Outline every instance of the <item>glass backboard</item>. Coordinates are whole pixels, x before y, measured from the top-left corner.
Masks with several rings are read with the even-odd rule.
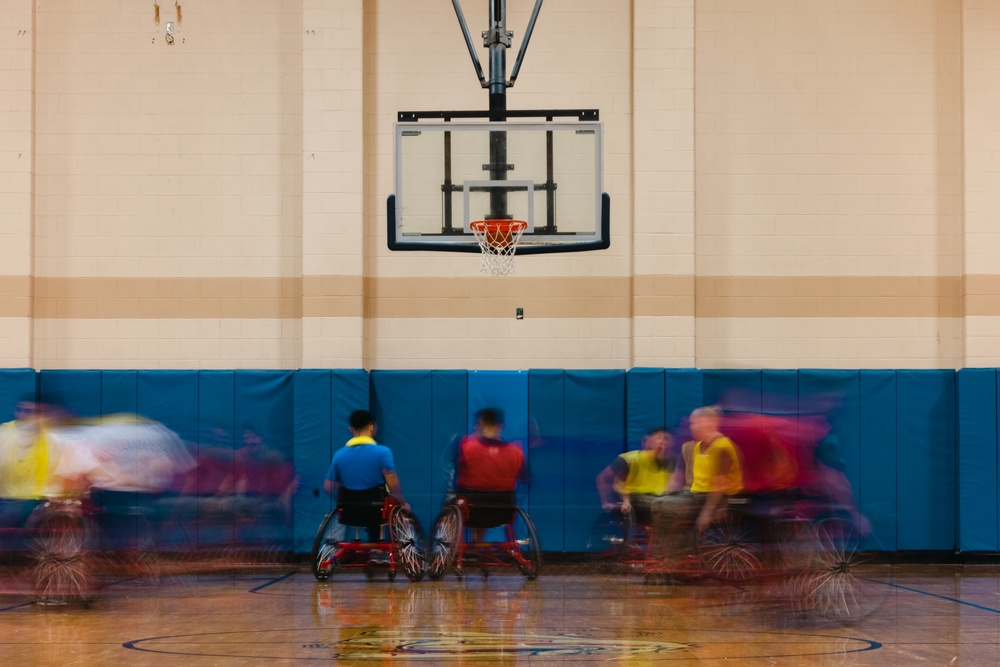
[[[477,220],[514,219],[528,223],[516,254],[595,250],[609,247],[610,198],[603,191],[603,125],[599,122],[582,121],[570,122],[397,122],[394,127],[394,193],[388,200],[388,246],[392,250],[480,251],[469,224]]]

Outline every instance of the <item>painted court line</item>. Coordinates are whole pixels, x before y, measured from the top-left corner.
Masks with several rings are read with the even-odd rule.
[[[992,608],[958,599],[921,590],[901,585],[884,582],[879,582],[885,585],[920,594],[929,596],[982,610],[1000,614],[1000,609]]]
[[[296,574],[296,572],[290,572],[282,576],[267,582],[261,585],[251,589],[247,592],[253,593],[257,592],[267,587],[280,582]]]

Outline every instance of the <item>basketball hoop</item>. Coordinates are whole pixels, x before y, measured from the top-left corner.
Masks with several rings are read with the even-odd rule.
[[[469,224],[482,251],[483,257],[483,271],[496,276],[514,275],[514,257],[518,243],[527,226],[526,221],[504,219],[506,220],[478,220]]]

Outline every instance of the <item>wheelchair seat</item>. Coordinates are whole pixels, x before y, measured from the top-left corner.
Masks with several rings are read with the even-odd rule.
[[[469,528],[493,528],[503,526],[512,522],[516,506],[516,495],[512,492],[490,492],[460,489],[459,494],[465,501],[466,513],[464,519],[464,525]]]
[[[371,574],[370,566],[387,565],[389,581],[393,580],[398,566],[412,581],[419,581],[426,573],[426,561],[424,555],[425,540],[418,519],[394,498],[383,493],[378,494],[371,490],[353,491],[341,489],[348,493],[339,493],[337,506],[328,512],[321,522],[316,534],[310,556],[312,570],[316,580],[325,581],[335,572],[345,568],[365,568],[366,573]],[[388,525],[388,541],[383,541],[380,535],[376,541],[361,541],[358,530]],[[388,553],[387,564],[370,558],[377,552]]]
[[[465,565],[478,566],[485,577],[492,569],[500,567],[515,567],[530,581],[538,577],[541,567],[541,552],[535,528],[526,512],[513,502],[514,494],[510,492],[499,494],[473,492],[468,496],[456,495],[447,502],[434,524],[428,555],[428,574],[433,579],[440,579],[450,570],[461,579]]]
[[[337,508],[339,521],[346,526],[358,527],[379,526],[386,523],[386,516],[384,510],[384,502],[388,494],[383,487],[377,487],[359,490],[352,490],[341,487],[338,491]]]

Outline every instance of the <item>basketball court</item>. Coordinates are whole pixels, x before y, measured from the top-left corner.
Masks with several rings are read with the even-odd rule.
[[[598,574],[568,569],[530,581],[514,574],[414,583],[347,573],[319,583],[308,572],[296,570],[263,574],[177,577],[156,582],[140,580],[121,581],[107,587],[91,608],[39,605],[7,596],[0,607],[0,649],[7,665],[207,665],[327,663],[353,665],[693,665],[697,664],[819,666],[824,665],[996,665],[1000,624],[1000,567],[985,565],[951,566],[899,565],[881,610],[852,624],[813,623],[791,613],[784,602],[766,591],[711,584],[649,585],[639,576]]]

